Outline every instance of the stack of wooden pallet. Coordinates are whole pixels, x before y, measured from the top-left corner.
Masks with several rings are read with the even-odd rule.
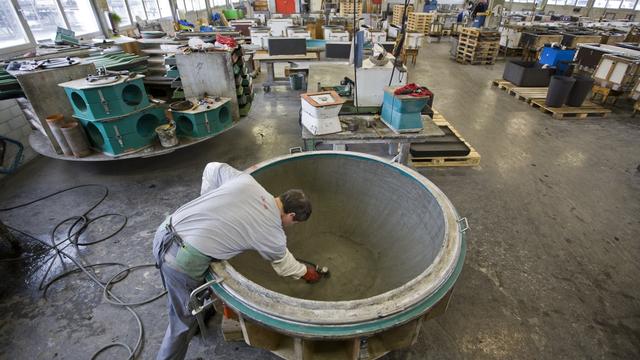
[[[253,7],[254,11],[268,11],[268,0],[254,0],[254,4]]]
[[[460,63],[469,64],[495,64],[500,46],[500,34],[498,31],[486,30],[482,30],[475,28],[465,28],[461,29],[458,43],[456,61]]]
[[[344,17],[353,16],[354,10],[354,5],[353,1],[345,0],[341,1],[340,0],[340,5],[339,12],[340,16]],[[358,0],[357,6],[357,10],[358,16],[362,16],[362,2]]]
[[[397,4],[393,6],[393,11],[392,24],[398,26],[402,26],[402,18],[404,9],[404,5],[399,5]],[[410,14],[414,12],[414,8],[413,5],[408,5],[407,10],[407,14]]]
[[[435,13],[414,12],[408,13],[407,30],[412,31],[419,32],[426,35],[430,33],[432,24],[435,19]]]

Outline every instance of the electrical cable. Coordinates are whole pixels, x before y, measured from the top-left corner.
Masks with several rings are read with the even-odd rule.
[[[88,214],[98,207],[107,197],[109,193],[107,186],[93,184],[87,184],[66,188],[27,202],[9,207],[0,208],[0,212],[6,212],[25,207],[66,192],[81,188],[96,187],[103,190],[101,198],[80,216],[71,216],[55,224],[50,234],[50,243],[26,232],[11,226],[7,227],[45,246],[45,249],[39,250],[26,256],[22,255],[16,258],[1,259],[0,262],[7,262],[22,261],[53,252],[34,271],[39,270],[42,266],[49,264],[39,285],[39,290],[43,290],[43,297],[46,297],[47,290],[53,283],[70,275],[81,272],[103,289],[103,299],[110,304],[123,307],[129,311],[136,321],[138,328],[137,340],[133,349],[127,344],[120,342],[111,343],[97,350],[90,358],[94,359],[108,349],[115,347],[121,347],[128,351],[129,355],[126,359],[131,360],[137,357],[141,348],[144,331],[143,325],[139,316],[131,307],[146,304],[155,301],[166,294],[166,290],[150,298],[136,302],[126,302],[121,299],[111,292],[113,285],[125,279],[132,270],[154,266],[156,264],[146,264],[130,266],[115,262],[108,262],[83,265],[79,260],[65,252],[66,248],[72,245],[76,247],[93,245],[104,241],[118,234],[127,225],[127,217],[121,214],[113,213],[103,214],[90,219]],[[120,226],[110,234],[96,240],[79,242],[79,238],[90,226],[94,221],[108,217],[118,217],[122,219]],[[88,271],[101,266],[117,266],[125,268],[113,276],[106,282],[102,282],[95,273]],[[62,267],[66,269],[65,258],[72,262],[76,267],[55,276],[45,284],[56,258],[60,259]],[[61,227],[69,222],[73,222],[67,230],[66,237],[56,242],[56,234]]]
[[[394,48],[393,55],[394,57],[393,66],[390,79],[389,80],[388,86],[391,86],[393,79],[394,74],[400,53],[404,45],[405,30],[407,18],[407,10],[410,0],[405,0],[403,9],[402,24],[400,33],[400,37],[397,48]]]

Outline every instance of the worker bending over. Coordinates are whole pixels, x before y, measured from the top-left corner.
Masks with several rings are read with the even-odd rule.
[[[179,208],[163,222],[156,233],[153,245],[153,252],[168,294],[169,323],[157,359],[184,359],[197,319],[188,312],[188,302],[191,291],[204,283],[204,275],[212,261],[227,260],[247,250],[255,250],[265,259],[269,261],[277,274],[283,277],[301,278],[309,282],[316,282],[321,278],[314,267],[298,262],[288,250],[286,244],[286,237],[283,227],[307,220],[311,214],[311,203],[301,190],[289,190],[275,198],[268,192],[249,174],[243,173],[224,163],[209,163],[204,170],[200,196]]]

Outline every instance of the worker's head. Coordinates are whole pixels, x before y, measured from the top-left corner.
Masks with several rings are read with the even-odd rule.
[[[283,226],[287,226],[298,222],[305,221],[311,216],[312,208],[309,200],[302,190],[295,189],[291,189],[278,196],[279,199],[282,206],[280,210],[282,222]]]

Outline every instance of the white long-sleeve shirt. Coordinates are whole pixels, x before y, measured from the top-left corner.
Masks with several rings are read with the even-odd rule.
[[[247,250],[255,250],[265,259],[271,262],[274,269],[280,276],[302,277],[307,272],[307,267],[296,260],[286,248],[286,236],[283,229],[280,213],[273,196],[268,192],[250,175],[237,170],[227,164],[214,162],[207,165],[204,170],[200,196],[179,208],[171,217],[173,226],[180,237],[202,253],[219,260],[227,260]]]

